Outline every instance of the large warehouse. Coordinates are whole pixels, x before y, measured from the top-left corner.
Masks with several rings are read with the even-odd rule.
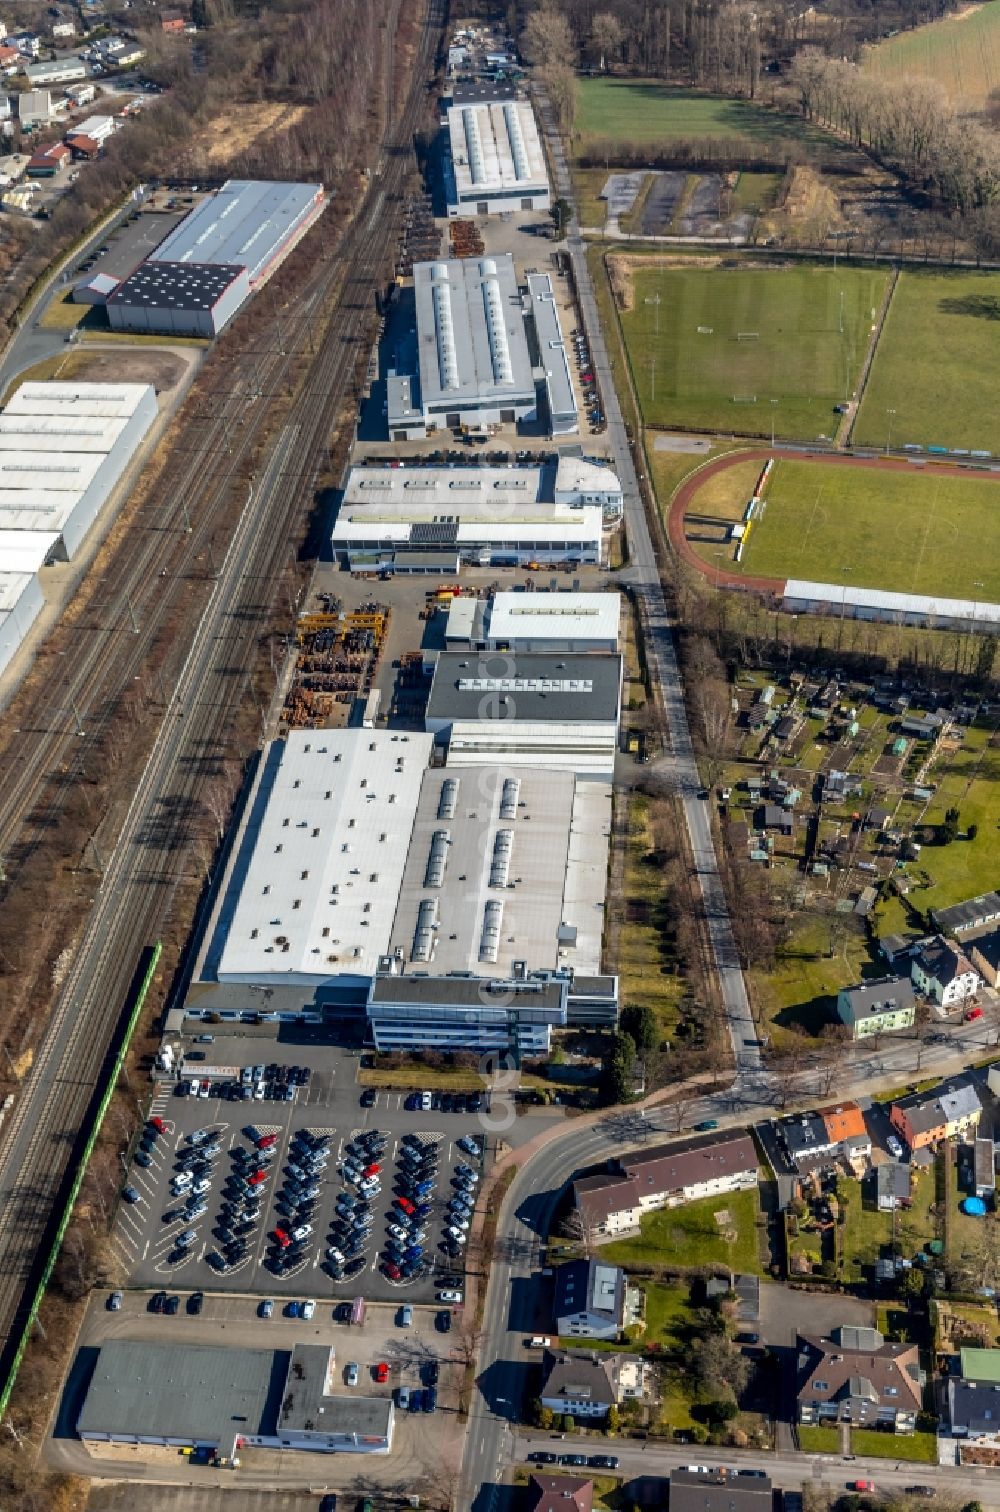
[[[480,565],[523,565],[533,561],[601,564],[605,526],[619,516],[622,495],[619,480],[610,469],[576,458],[559,458],[557,465],[492,467],[362,466],[351,468],[331,537],[332,550],[349,566],[407,570],[411,559],[433,553],[449,559],[453,571],[462,562]]]
[[[108,319],[114,329],[214,337],[284,259],[326,207],[322,184],[230,180],[193,210],[107,300]]]
[[[44,600],[37,576],[29,572],[16,573],[0,570],[0,677],[4,673],[44,606]]]
[[[475,766],[502,763],[513,768],[548,768],[612,780],[618,740],[622,679],[622,656],[605,654],[467,653],[445,651],[439,655],[425,713],[425,729],[448,746],[448,765]]]
[[[493,424],[510,424],[537,415],[537,401],[533,366],[529,351],[523,306],[511,254],[488,258],[417,263],[413,267],[418,372],[405,390],[391,382],[388,391],[388,426],[392,439],[418,438],[443,428],[480,428]]]
[[[197,1344],[114,1339],[101,1346],[76,1427],[83,1442],[206,1450],[231,1458],[244,1446],[317,1452],[389,1453],[393,1439],[394,1409],[392,1398],[340,1393],[335,1350],[328,1346],[296,1343],[290,1351]]]
[[[156,393],[151,385],[121,383],[28,382],[23,384],[0,415],[0,530],[57,537],[48,559],[72,559],[157,416]],[[29,551],[36,542],[25,540]]]
[[[545,161],[531,104],[527,100],[510,99],[471,103],[457,103],[448,110],[447,121],[450,161],[447,177],[448,216],[489,215],[513,211],[547,211],[551,202]]]
[[[527,289],[537,342],[539,363],[543,371],[549,434],[555,437],[575,433],[579,430],[579,412],[551,278],[548,273],[534,273],[527,276]]]

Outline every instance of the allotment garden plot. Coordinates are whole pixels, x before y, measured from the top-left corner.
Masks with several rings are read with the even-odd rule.
[[[1000,273],[933,273],[913,270],[900,276],[879,343],[852,439],[858,444],[884,447],[889,439],[894,447],[908,445],[1000,453],[1000,413],[996,400],[997,353],[1000,346]]]
[[[875,270],[797,265],[785,267],[661,267],[633,259],[627,261],[630,307],[620,315],[634,381],[646,422],[650,425],[809,440],[834,434],[839,420],[836,406],[852,396],[885,289],[886,274]]]
[[[807,579],[894,591],[996,602],[1000,597],[1000,478],[975,478],[902,464],[866,466],[782,458],[776,461],[766,488],[766,508],[752,529],[739,564],[727,563],[728,568],[754,576]]]

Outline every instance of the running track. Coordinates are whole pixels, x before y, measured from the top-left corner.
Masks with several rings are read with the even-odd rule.
[[[817,454],[813,452],[783,449],[773,452],[767,447],[742,450],[719,458],[703,467],[681,485],[671,504],[667,524],[669,540],[673,548],[686,563],[716,586],[783,596],[786,580],[740,574],[712,566],[698,555],[685,535],[685,515],[706,480],[728,468],[749,461],[763,463],[771,456],[805,462],[820,466],[914,472],[914,462],[899,458],[853,457],[842,454]],[[928,459],[922,463],[921,472],[928,470],[958,478],[992,480],[1000,484],[1000,472],[993,470],[978,470]]]

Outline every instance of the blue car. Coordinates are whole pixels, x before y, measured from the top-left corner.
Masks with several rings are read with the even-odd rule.
[[[422,1410],[426,1413],[434,1413],[437,1403],[437,1393],[433,1386],[425,1389],[423,1393]]]
[[[422,1246],[416,1245],[407,1248],[404,1252],[404,1256],[407,1261],[418,1261],[422,1255],[423,1251]]]
[[[409,1406],[409,1412],[418,1412],[423,1410],[423,1392],[417,1388],[410,1391]]]

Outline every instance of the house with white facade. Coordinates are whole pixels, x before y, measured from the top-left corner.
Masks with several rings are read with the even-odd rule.
[[[611,1406],[617,1406],[627,1399],[642,1399],[647,1393],[650,1369],[638,1357],[619,1353],[591,1353],[580,1351],[546,1351],[543,1367],[544,1376],[540,1396],[541,1404],[556,1413],[596,1419],[606,1417]]]
[[[642,1213],[737,1191],[754,1189],[758,1181],[758,1157],[752,1140],[748,1134],[723,1134],[697,1137],[632,1153],[611,1164],[610,1171],[583,1178],[574,1183],[574,1203],[587,1240],[594,1242],[638,1229]]]
[[[976,995],[980,986],[979,976],[964,952],[940,936],[923,946],[911,963],[911,979],[918,990],[947,1010],[958,1006]]]

